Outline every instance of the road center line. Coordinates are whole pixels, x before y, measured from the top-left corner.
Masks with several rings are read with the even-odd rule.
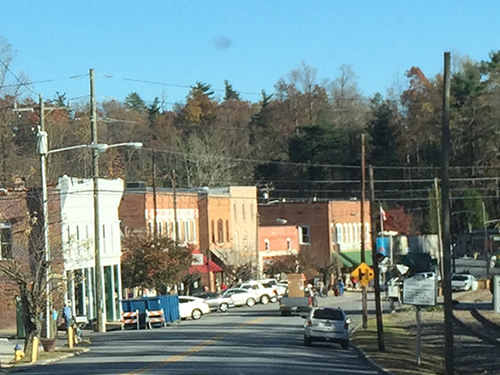
[[[161,361],[139,369],[129,372],[121,374],[119,375],[134,375],[144,373],[144,372],[161,366],[165,364],[170,363],[178,362],[182,360],[186,357],[193,354],[201,351],[208,346],[229,335],[233,334],[233,331],[243,328],[247,326],[257,324],[269,318],[270,317],[261,317],[242,324],[235,327],[231,332],[224,334],[217,335],[210,339],[205,341],[204,342],[189,349],[180,354],[169,357]]]

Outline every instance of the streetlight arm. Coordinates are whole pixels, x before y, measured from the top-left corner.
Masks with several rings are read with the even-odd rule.
[[[58,149],[49,150],[46,154],[51,154],[65,151],[84,148],[95,149],[99,152],[104,152],[110,147],[106,144],[91,144],[89,145],[78,145],[66,147]]]
[[[140,142],[127,142],[125,143],[120,143],[116,144],[108,145],[108,148],[111,148],[125,146],[131,147],[135,149],[139,149],[143,147],[143,144]]]
[[[135,142],[121,143],[109,145],[104,143],[91,144],[87,145],[78,145],[55,149],[47,151],[46,149],[46,141],[44,138],[43,143],[45,148],[39,147],[39,154],[51,154],[71,150],[84,148],[96,150],[100,153],[104,152],[108,149],[117,147],[126,146],[131,147],[135,149],[140,149],[144,145],[140,142]]]

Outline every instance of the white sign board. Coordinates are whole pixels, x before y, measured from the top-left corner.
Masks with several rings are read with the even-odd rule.
[[[413,277],[404,280],[403,293],[403,303],[406,304],[421,306],[435,306],[437,298],[437,292],[436,281],[435,279],[419,277]]]
[[[495,275],[492,281],[494,283],[493,286],[493,296],[494,310],[496,313],[500,313],[500,277],[499,275]]]

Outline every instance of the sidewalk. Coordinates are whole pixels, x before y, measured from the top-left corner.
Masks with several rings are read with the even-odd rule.
[[[16,329],[10,330],[0,330],[0,368],[8,367],[9,363],[14,359],[14,348],[18,343],[22,348],[24,345],[24,339],[18,339],[14,336],[16,336]]]
[[[16,338],[16,333],[15,329],[13,330],[0,330],[0,368],[8,368],[13,366],[14,358],[14,347],[18,344],[24,350],[24,339]],[[66,348],[68,351],[68,353],[61,354],[59,357],[74,355],[75,353],[70,352],[67,346],[67,337],[64,332],[60,331],[56,339],[56,350],[62,348]],[[39,349],[39,353],[43,352],[43,348],[40,342]],[[27,366],[27,363],[22,364]],[[88,349],[84,349],[85,352]]]

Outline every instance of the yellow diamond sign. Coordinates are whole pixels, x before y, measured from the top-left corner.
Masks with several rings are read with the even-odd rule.
[[[366,287],[370,281],[371,280],[372,280],[374,276],[374,272],[366,263],[362,262],[358,267],[351,272],[351,278],[356,278],[361,284],[361,285]]]

